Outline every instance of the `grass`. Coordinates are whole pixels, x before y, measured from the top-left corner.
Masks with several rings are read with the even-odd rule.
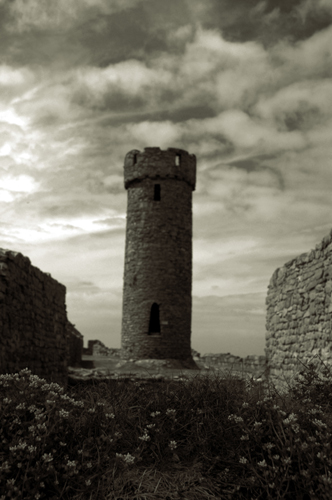
[[[178,382],[156,382],[143,385],[137,382],[114,381],[95,383],[87,387],[80,385],[63,390],[58,385],[39,378],[26,369],[18,373],[0,375],[0,499],[49,500],[144,500],[260,499],[323,500],[332,498],[331,401],[332,377],[327,367],[319,375],[310,364],[296,378],[294,387],[282,395],[271,383],[263,388],[253,382],[244,387],[231,378],[227,380],[209,376]]]

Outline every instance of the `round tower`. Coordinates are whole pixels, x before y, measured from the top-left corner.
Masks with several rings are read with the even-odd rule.
[[[122,322],[122,359],[164,359],[168,358],[186,361],[194,367],[194,362],[191,355],[192,267],[192,192],[195,188],[196,176],[196,157],[181,149],[171,148],[164,151],[157,147],[148,147],[143,152],[133,150],[126,154],[124,168],[124,184],[128,192]]]

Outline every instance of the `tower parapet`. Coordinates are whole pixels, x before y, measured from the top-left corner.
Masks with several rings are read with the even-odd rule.
[[[126,190],[132,181],[138,180],[142,180],[146,178],[154,179],[163,178],[171,178],[186,181],[195,191],[196,177],[196,156],[184,150],[176,148],[169,148],[166,150],[162,150],[158,147],[145,147],[143,153],[135,149],[128,152],[125,158],[124,169],[124,180]]]

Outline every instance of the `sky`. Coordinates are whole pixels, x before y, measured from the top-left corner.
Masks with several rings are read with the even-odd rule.
[[[120,348],[127,194],[123,180],[123,157],[132,149],[180,147],[197,156],[197,182],[193,197],[193,273],[192,348],[201,353],[231,353],[239,356],[264,355],[267,286],[274,271],[293,258],[312,249],[332,229],[332,0],[150,0],[0,0],[0,247],[28,255],[32,264],[65,285],[68,318],[84,336],[84,343],[97,338],[109,347]]]

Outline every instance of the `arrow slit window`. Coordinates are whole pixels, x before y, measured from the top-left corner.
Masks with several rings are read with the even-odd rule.
[[[150,315],[149,328],[149,334],[158,333],[160,333],[160,321],[159,306],[157,303],[153,303],[151,307]]]
[[[154,187],[154,201],[160,201],[161,197],[160,199],[160,184],[155,184]]]

